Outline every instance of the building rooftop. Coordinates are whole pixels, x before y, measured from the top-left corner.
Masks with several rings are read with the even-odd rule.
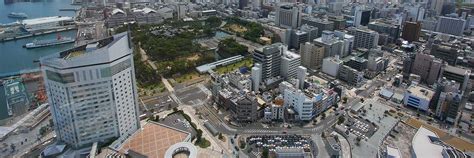
[[[61,68],[88,65],[113,61],[126,55],[131,54],[131,44],[129,40],[127,32],[123,32],[110,37],[92,42],[88,44],[75,47],[61,52],[46,56],[40,59],[42,65],[47,65],[51,67]]]
[[[292,60],[290,59],[295,59],[300,58],[300,55],[295,53],[291,51],[284,51],[283,56],[284,58],[288,59]]]
[[[387,146],[386,150],[388,158],[401,158],[401,154],[399,150],[396,148],[394,148]]]
[[[427,88],[421,87],[422,86],[413,85],[411,86],[406,90],[409,92],[413,95],[418,97],[420,98],[424,98],[426,100],[431,100],[432,96],[433,98],[434,92],[434,91]]]
[[[168,126],[153,122],[147,122],[142,128],[135,133],[128,139],[122,144],[118,151],[122,153],[127,153],[130,151],[132,151],[148,157],[163,157],[168,149],[173,145],[190,139],[190,134],[181,130],[176,129]]]
[[[445,70],[445,71],[460,75],[464,75],[463,76],[468,73],[470,73],[470,71],[469,70],[457,67],[448,65],[447,64],[444,70]]]
[[[62,21],[71,21],[74,19],[71,17],[63,16],[65,17],[59,16],[52,16],[50,17],[44,17],[32,19],[26,19],[22,21],[22,24],[27,25],[32,25],[46,23]]]
[[[433,132],[421,126],[416,133],[412,140],[412,146],[414,154],[417,157],[441,158],[443,158],[442,151],[443,153],[443,146],[442,146],[434,141],[433,140],[439,137]]]

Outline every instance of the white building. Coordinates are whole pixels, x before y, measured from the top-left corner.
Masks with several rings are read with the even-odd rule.
[[[131,42],[130,44],[129,37],[126,33],[122,33],[86,46],[81,46],[59,53],[48,56],[41,59],[41,67],[43,74],[52,116],[53,116],[55,130],[58,138],[68,144],[76,148],[98,142],[105,141],[112,138],[119,138],[119,140],[124,140],[135,132],[139,128],[137,92]]]
[[[298,120],[311,120],[313,117],[313,103],[312,98],[307,97],[304,92],[300,90],[293,87],[292,88],[288,88],[284,90],[284,93],[285,107],[293,107],[295,111],[298,115]]]
[[[41,30],[54,29],[67,24],[68,23],[73,22],[73,18],[71,17],[51,16],[53,17],[46,17],[31,19],[26,19],[21,22],[26,30],[29,31],[36,31]]]
[[[257,63],[255,63],[251,70],[252,89],[254,91],[258,91],[259,87],[262,77],[262,71],[261,64]]]
[[[287,79],[294,78],[296,77],[296,73],[297,69],[301,64],[301,59],[300,55],[290,51],[284,51],[283,55],[282,55],[281,59],[280,76]]]
[[[340,57],[337,56],[335,57],[330,57],[323,59],[323,61],[322,72],[327,74],[333,77],[337,77],[338,75],[338,71],[340,66],[342,65],[343,61],[338,58]]]
[[[432,90],[415,85],[411,85],[407,90],[404,95],[404,105],[409,106],[425,111],[427,111],[429,107],[430,102],[434,94],[434,93]]]
[[[442,17],[439,17],[438,23],[436,29],[437,32],[439,32],[448,34],[453,35],[460,36],[463,34],[466,23],[466,20],[461,18],[457,18],[441,16]]]
[[[283,5],[276,7],[275,25],[280,27],[289,28],[293,28],[295,29],[299,27],[301,23],[302,10],[299,6],[295,5]]]
[[[371,30],[367,28],[350,28],[349,31],[350,34],[354,36],[354,48],[364,48],[368,49],[377,48],[379,39],[379,35],[378,32]]]
[[[465,155],[461,151],[447,145],[442,142],[438,135],[432,131],[428,130],[428,129],[421,126],[413,137],[411,145],[412,148],[411,153],[412,151],[412,157],[417,158],[447,158],[464,157]]]
[[[353,47],[354,43],[354,36],[350,35],[340,31],[334,31],[334,36],[338,38],[339,40],[343,41],[343,49],[341,54],[340,55],[341,57],[345,57],[351,54],[352,52]]]

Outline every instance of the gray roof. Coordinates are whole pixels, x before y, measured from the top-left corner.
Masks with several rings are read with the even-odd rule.
[[[51,145],[53,146],[49,146],[44,149],[42,153],[43,156],[50,156],[62,153],[64,150],[66,146],[67,145]]]

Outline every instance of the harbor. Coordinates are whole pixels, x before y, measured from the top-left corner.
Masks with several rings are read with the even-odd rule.
[[[45,31],[29,34],[22,35],[13,37],[1,38],[0,37],[0,42],[4,42],[8,41],[21,39],[26,38],[38,36],[42,36],[43,35],[57,33],[66,31],[75,30],[78,28],[74,26],[71,27],[68,27],[52,30]]]
[[[37,36],[45,34],[60,32],[75,29],[77,29],[72,17],[56,16],[51,16],[49,17],[44,17],[31,19],[27,19],[17,22],[17,24],[12,24],[4,26],[0,28],[0,42],[8,41],[13,40],[29,37]]]

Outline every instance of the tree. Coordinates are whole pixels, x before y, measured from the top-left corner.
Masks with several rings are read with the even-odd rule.
[[[321,115],[321,119],[325,119],[326,115],[327,114],[323,113]]]
[[[247,53],[248,49],[249,48],[245,46],[240,44],[233,38],[226,38],[228,39],[221,40],[218,45],[218,53],[221,57],[226,58],[238,55],[244,55]]]
[[[224,138],[224,137],[221,132],[220,134],[219,132],[218,139],[223,140]]]
[[[346,97],[341,98],[343,99],[343,102],[344,104],[347,103],[348,98]]]
[[[239,147],[242,149],[244,149],[246,147],[246,143],[243,141],[239,141],[239,145],[240,143]]]
[[[369,108],[371,109],[373,105],[371,104],[369,104]]]
[[[264,158],[268,158],[269,156],[269,150],[266,148],[264,148],[262,152],[262,157]]]
[[[179,108],[175,107],[173,109],[174,112],[178,111],[178,109]]]
[[[341,116],[339,116],[337,122],[337,124],[341,124],[344,123],[345,119],[345,117]]]

